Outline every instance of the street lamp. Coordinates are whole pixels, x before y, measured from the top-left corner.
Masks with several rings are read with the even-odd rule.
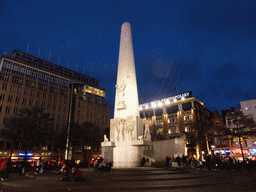
[[[71,118],[72,107],[73,93],[74,89],[73,91],[73,82],[71,82],[72,84],[71,93],[69,107],[68,122],[68,127],[67,136],[66,147],[65,156],[65,160],[68,160],[69,148],[69,136],[70,132]]]

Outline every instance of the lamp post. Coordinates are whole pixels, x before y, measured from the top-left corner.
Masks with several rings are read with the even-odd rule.
[[[71,89],[70,98],[69,107],[68,122],[67,138],[66,144],[65,159],[66,160],[68,160],[69,148],[69,136],[70,132],[71,118],[72,107],[73,95],[73,82],[71,82],[72,86]]]
[[[211,145],[211,155],[213,156],[214,155],[214,151],[215,147],[214,145]]]

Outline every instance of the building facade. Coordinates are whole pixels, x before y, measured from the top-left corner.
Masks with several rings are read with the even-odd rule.
[[[161,99],[147,103],[140,104],[140,117],[145,120],[149,121],[151,133],[154,141],[156,136],[156,139],[163,137],[166,139],[179,138],[184,138],[184,143],[185,149],[184,154],[192,156],[193,155],[198,158],[202,156],[207,149],[207,147],[201,143],[195,141],[196,135],[198,134],[199,126],[204,126],[210,124],[210,116],[211,112],[205,107],[203,103],[192,96],[192,92],[186,92],[166,98]]]
[[[95,79],[76,72],[41,59],[16,50],[9,55],[3,55],[0,59],[0,129],[4,129],[7,122],[12,117],[20,110],[25,109],[30,109],[33,107],[41,107],[45,109],[45,112],[50,113],[53,120],[54,130],[56,131],[60,131],[67,128],[68,120],[70,115],[69,110],[71,102],[72,100],[71,121],[73,122],[80,123],[80,124],[86,121],[94,123],[102,129],[109,127],[110,105],[105,99],[106,89],[99,87],[99,81]],[[0,154],[7,155],[10,143],[1,138],[0,143]],[[57,156],[56,152],[48,146],[44,146],[43,151],[40,155],[45,156],[44,155],[53,157]]]
[[[231,142],[229,139],[229,136],[222,132],[217,129],[215,129],[211,143],[211,148],[215,155],[219,156],[228,157],[229,157],[231,152],[230,148]],[[224,117],[220,115],[218,111],[214,111],[211,116],[211,126],[214,127],[220,126],[225,127],[226,127],[226,124],[224,120]],[[227,114],[227,110],[225,110],[224,115],[225,117]]]
[[[213,150],[215,155],[221,157],[233,157],[242,160],[242,153],[239,142],[239,138],[237,137],[231,137],[231,135],[215,135],[213,143]],[[246,132],[251,130],[252,129],[248,127],[244,129],[245,136],[241,137],[241,142],[243,149],[243,153],[245,158],[249,158],[256,159],[256,137],[251,135],[246,135]],[[222,118],[224,123],[223,123],[225,127],[231,131],[237,128],[237,125],[235,121],[231,118],[232,114],[235,110],[235,108],[229,108],[227,109],[222,109],[222,117],[217,117],[220,119]],[[244,115],[250,118],[256,119],[255,107],[256,105],[255,100],[252,100],[248,101],[244,101],[240,102],[240,107],[237,109],[242,111]],[[218,121],[215,117],[212,120],[213,123]],[[220,120],[219,120],[220,123],[222,121]]]

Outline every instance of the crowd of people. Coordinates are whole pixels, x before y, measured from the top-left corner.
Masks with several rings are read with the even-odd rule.
[[[251,159],[247,158],[243,161],[239,160],[238,159],[234,157],[230,157],[226,158],[214,155],[213,156],[209,155],[207,155],[205,159],[198,158],[197,160],[193,155],[187,156],[183,154],[181,158],[178,154],[175,158],[171,158],[167,156],[166,157],[166,166],[172,166],[172,162],[176,160],[178,167],[189,168],[206,168],[210,171],[213,169],[217,170],[220,169],[228,169],[233,171],[235,170],[239,170],[243,168],[248,169],[246,170],[256,171],[256,162]]]
[[[58,174],[61,174],[60,180],[63,181],[83,181],[84,179],[82,177],[82,172],[77,166],[73,166],[70,172],[69,166],[65,163],[63,163],[63,165],[61,169]]]
[[[97,157],[94,162],[94,171],[99,171],[97,170],[102,171],[110,171],[112,166],[112,164],[109,160],[106,164],[103,158],[101,157]]]

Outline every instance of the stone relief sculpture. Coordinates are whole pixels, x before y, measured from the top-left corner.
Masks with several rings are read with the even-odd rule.
[[[104,136],[104,142],[109,142],[109,141],[106,134]]]
[[[125,140],[126,130],[125,120],[123,119],[121,119],[120,123],[120,127],[122,138],[122,140]]]
[[[117,92],[118,98],[118,102],[124,102],[125,90],[126,86],[124,82],[122,82],[119,87],[119,85],[116,85]]]
[[[118,141],[119,141],[120,129],[120,122],[116,120],[117,121],[114,121],[113,125],[114,123],[115,136],[115,140]]]
[[[132,118],[128,118],[127,121],[127,130],[128,136],[130,140],[134,140],[135,138],[135,123]]]
[[[151,137],[149,127],[149,122],[147,121],[145,121],[145,125],[144,138],[146,140],[151,140]]]
[[[126,83],[125,85],[124,80],[120,85],[116,85],[117,93],[117,102],[118,100],[117,104],[117,108],[120,109],[124,109],[126,108],[125,101],[124,96],[125,98],[125,93]]]

